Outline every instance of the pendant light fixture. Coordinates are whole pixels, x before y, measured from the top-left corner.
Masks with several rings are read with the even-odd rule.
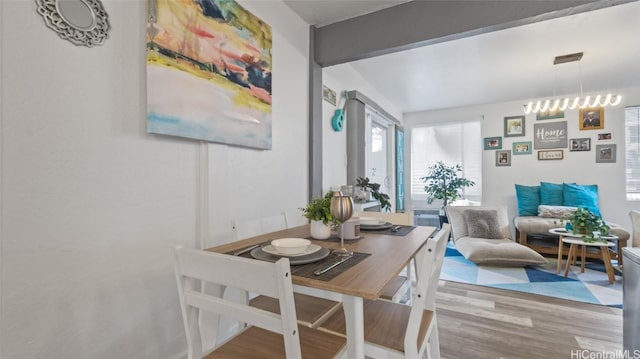
[[[545,112],[563,111],[567,109],[572,110],[578,108],[582,109],[585,108],[596,107],[615,106],[621,103],[622,99],[620,95],[613,95],[610,93],[603,95],[599,94],[594,97],[590,96],[583,97],[582,80],[580,62],[583,56],[583,52],[564,55],[555,57],[553,65],[577,61],[578,63],[580,82],[580,96],[573,98],[558,98],[543,100],[539,100],[535,102],[530,102],[524,106],[524,110],[525,114]]]

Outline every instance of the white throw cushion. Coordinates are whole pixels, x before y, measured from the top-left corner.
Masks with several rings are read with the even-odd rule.
[[[573,212],[577,210],[577,207],[567,206],[559,206],[543,205],[538,206],[538,216],[545,218],[552,218],[565,219],[569,217]]]

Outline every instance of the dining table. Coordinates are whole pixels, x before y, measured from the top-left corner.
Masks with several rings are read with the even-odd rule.
[[[363,309],[364,299],[379,300],[386,286],[391,283],[410,262],[427,240],[436,231],[436,227],[422,226],[395,226],[384,230],[361,230],[359,238],[352,240],[345,240],[344,244],[347,249],[354,252],[354,259],[351,259],[321,275],[315,275],[304,268],[312,264],[292,265],[292,280],[295,292],[340,301],[343,305],[346,323],[347,345],[347,358],[364,358],[364,340]],[[316,240],[311,238],[309,225],[307,224],[261,235],[205,249],[213,252],[235,254],[256,245],[266,246],[272,240],[283,238],[307,238],[314,244],[331,250],[340,248],[340,239]],[[313,264],[315,268],[325,268],[336,261],[338,257],[331,255]],[[247,251],[242,255],[250,257],[251,252]]]

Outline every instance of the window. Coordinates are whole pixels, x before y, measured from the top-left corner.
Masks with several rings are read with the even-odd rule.
[[[461,176],[469,179],[475,182],[475,186],[463,189],[464,198],[475,201],[481,201],[482,191],[482,149],[481,124],[480,120],[460,123],[443,123],[430,125],[422,127],[416,127],[411,130],[411,197],[415,208],[439,207],[435,202],[431,205],[427,205],[427,197],[424,187],[425,183],[420,179],[427,174],[428,168],[440,160],[449,165],[461,164],[463,169]]]
[[[625,107],[625,156],[626,178],[626,200],[640,200],[640,106]]]

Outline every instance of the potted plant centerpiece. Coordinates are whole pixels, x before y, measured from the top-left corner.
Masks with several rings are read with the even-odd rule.
[[[331,233],[331,224],[333,224],[333,219],[330,208],[331,200],[334,194],[334,191],[329,191],[322,197],[312,200],[306,207],[301,209],[305,218],[309,219],[311,221],[310,226],[311,236],[315,239],[326,239],[330,237]]]
[[[424,189],[427,194],[427,201],[430,205],[436,200],[442,200],[443,204],[440,210],[441,223],[445,220],[446,216],[443,209],[451,202],[461,197],[460,190],[465,187],[471,187],[475,185],[475,182],[459,176],[462,171],[462,166],[458,164],[451,166],[447,166],[441,161],[437,161],[435,165],[428,167],[428,172],[427,176],[421,177],[422,181],[426,183]]]
[[[377,183],[372,183],[368,177],[358,177],[356,180],[358,186],[364,190],[370,192],[372,197],[378,201],[379,201],[382,212],[387,211],[391,209],[391,204],[389,200],[391,198],[387,194],[380,192],[381,185]]]
[[[584,235],[583,239],[585,242],[606,241],[599,236],[604,236],[608,234],[610,228],[601,217],[585,208],[577,208],[567,219],[566,229],[572,233]]]

